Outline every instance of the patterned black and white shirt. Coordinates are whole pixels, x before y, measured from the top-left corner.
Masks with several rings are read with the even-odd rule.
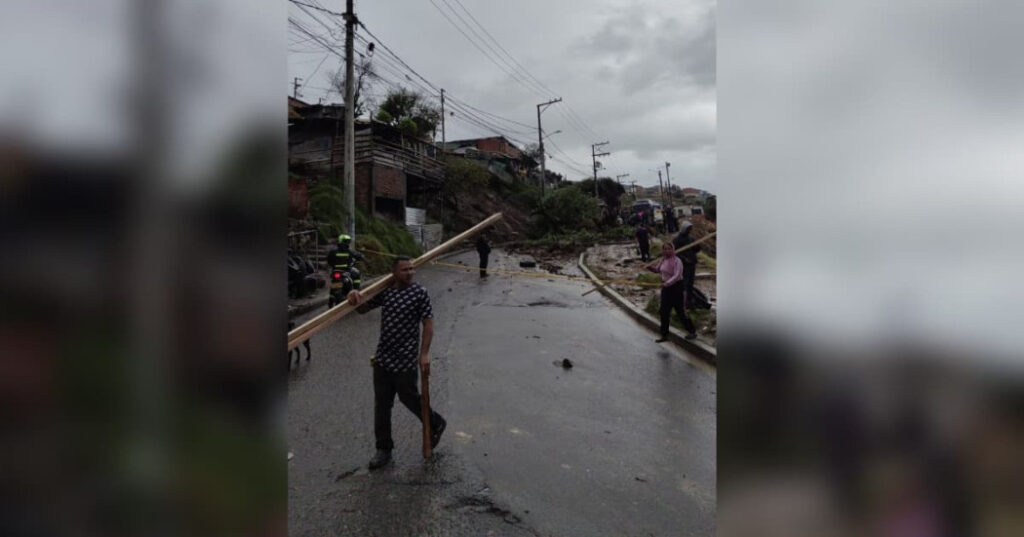
[[[376,365],[390,372],[402,372],[411,370],[417,367],[418,361],[420,326],[424,319],[432,318],[432,309],[429,297],[425,288],[413,282],[409,287],[402,289],[392,287],[383,291],[367,302],[370,308],[382,307],[380,337],[375,357]]]

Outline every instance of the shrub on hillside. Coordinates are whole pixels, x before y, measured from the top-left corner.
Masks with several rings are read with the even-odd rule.
[[[480,189],[488,186],[490,175],[486,168],[478,162],[465,158],[449,156],[445,160],[445,171],[446,175],[445,188],[452,192],[466,192]]]
[[[361,236],[371,236],[378,241],[385,252],[393,254],[402,254],[416,258],[424,252],[405,227],[395,224],[383,219],[369,217],[357,209],[356,220],[357,239]]]
[[[331,184],[325,180],[320,180],[310,191],[310,217],[319,224],[319,231],[322,237],[335,237],[345,230],[345,211],[344,194],[341,188]]]
[[[533,236],[538,237],[551,233],[559,234],[582,230],[594,230],[601,212],[594,198],[584,195],[578,188],[560,188],[545,194],[538,204],[532,223],[531,232]]]

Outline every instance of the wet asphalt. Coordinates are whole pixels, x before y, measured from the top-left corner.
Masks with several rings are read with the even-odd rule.
[[[427,288],[433,303],[435,334],[432,349],[431,402],[450,424],[431,461],[422,459],[420,422],[397,401],[393,412],[394,464],[370,473],[366,466],[374,451],[372,373],[368,363],[377,343],[380,311],[346,317],[312,339],[313,359],[290,373],[288,413],[289,463],[289,536],[351,535],[356,536],[659,536],[710,535],[714,534],[716,413],[714,370],[673,345],[654,343],[656,334],[642,327],[598,294],[579,296],[590,287],[577,282],[496,275],[481,281],[477,274],[439,266],[420,269],[415,279]],[[491,267],[518,269],[517,261],[495,250]],[[469,252],[446,262],[476,265],[476,254]],[[568,371],[559,364],[567,357],[574,365]]]

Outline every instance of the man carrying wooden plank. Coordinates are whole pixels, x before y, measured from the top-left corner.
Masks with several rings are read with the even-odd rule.
[[[417,354],[419,369],[425,377],[429,374],[429,351],[433,333],[433,320],[431,303],[426,289],[412,281],[416,270],[408,256],[397,256],[393,264],[393,284],[368,301],[355,289],[347,297],[348,303],[357,306],[356,312],[363,314],[377,307],[382,307],[380,339],[373,360],[373,378],[375,398],[375,426],[376,452],[369,464],[370,469],[379,468],[389,463],[394,445],[391,433],[391,411],[396,393],[403,405],[422,421],[421,400],[417,387]],[[447,424],[442,416],[430,409],[429,423],[433,426],[430,432],[431,449],[436,446]],[[418,342],[419,326],[422,322],[423,327],[422,340]]]

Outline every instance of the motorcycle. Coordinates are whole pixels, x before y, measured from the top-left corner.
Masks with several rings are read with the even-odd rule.
[[[354,266],[346,270],[346,269],[338,267],[332,269],[328,305],[329,309],[345,301],[349,292],[354,289],[359,289],[361,286],[361,272]]]

